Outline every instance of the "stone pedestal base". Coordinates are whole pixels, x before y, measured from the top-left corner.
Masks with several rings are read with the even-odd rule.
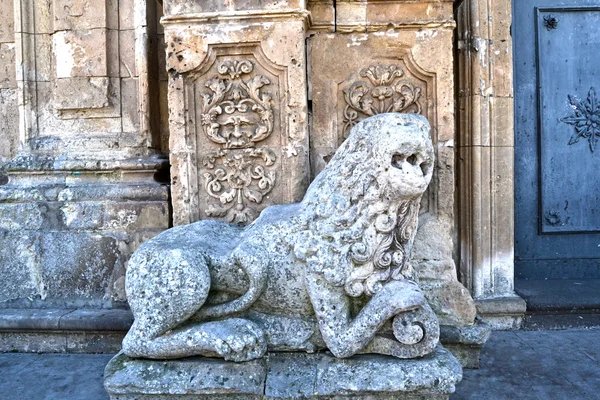
[[[440,326],[440,341],[444,346],[448,350],[459,360],[463,368],[470,369],[475,369],[479,368],[480,354],[481,350],[491,335],[492,328],[481,320],[477,319],[473,325],[469,326]]]
[[[527,306],[526,301],[515,294],[509,296],[486,299],[480,299],[476,300],[477,311],[482,320],[486,322],[494,330],[519,330],[522,326]]]
[[[168,166],[167,160],[157,154],[127,159],[106,159],[32,154],[22,153],[6,165],[9,182],[0,186],[0,274],[6,283],[0,287],[0,308],[27,309],[89,309],[124,308],[126,299],[125,278],[126,262],[139,245],[169,227],[169,192],[167,186],[155,180],[156,176]],[[53,325],[49,330],[62,329]]]
[[[106,367],[104,385],[112,400],[205,399],[215,400],[226,399],[246,400],[255,399],[382,399],[414,400],[445,399],[455,390],[455,386],[462,378],[461,364],[443,347],[439,346],[432,354],[420,359],[404,360],[378,355],[361,355],[346,359],[337,359],[327,353],[315,354],[293,353],[270,353],[263,359],[242,363],[235,363],[217,359],[198,357],[184,359],[160,361],[129,358],[121,353],[114,357]]]

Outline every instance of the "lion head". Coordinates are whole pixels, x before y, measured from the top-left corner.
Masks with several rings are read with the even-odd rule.
[[[295,256],[304,262],[310,270],[322,273],[330,284],[344,286],[348,296],[357,297],[364,295],[372,296],[390,279],[415,278],[409,264],[412,245],[416,231],[420,200],[432,177],[434,158],[433,146],[429,135],[430,127],[426,119],[418,114],[378,114],[357,124],[325,169],[319,174],[309,188],[301,204],[301,226],[294,247]]]

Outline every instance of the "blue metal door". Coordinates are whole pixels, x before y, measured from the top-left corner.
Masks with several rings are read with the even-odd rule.
[[[515,89],[515,270],[516,278],[537,279],[600,279],[600,1],[514,0],[513,5],[513,30]]]

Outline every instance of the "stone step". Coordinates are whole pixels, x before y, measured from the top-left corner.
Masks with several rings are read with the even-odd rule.
[[[123,337],[133,322],[133,316],[129,310],[117,309],[0,309],[0,352],[44,352],[67,353],[115,353],[120,351]]]
[[[596,279],[588,280],[515,280],[515,291],[527,301],[527,312],[538,311],[570,311],[577,310],[579,311],[600,310],[600,280]]]
[[[600,328],[600,311],[583,312],[577,311],[572,312],[554,311],[543,312],[535,311],[526,313],[522,328],[524,330],[552,330],[575,329],[593,329]]]
[[[563,280],[515,280],[515,291],[527,301],[527,310],[523,325],[523,330],[551,330],[581,328],[595,328],[600,327],[600,280]]]
[[[133,322],[132,312],[124,309],[0,309],[0,352],[31,352],[86,353],[115,353],[120,351],[122,339]],[[480,320],[475,325],[458,327],[452,326],[440,326],[440,342],[457,357],[464,368],[478,368],[480,350],[490,336],[491,328]]]

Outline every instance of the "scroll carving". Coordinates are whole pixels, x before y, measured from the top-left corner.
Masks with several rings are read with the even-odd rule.
[[[217,68],[218,75],[203,84],[209,90],[201,95],[203,100],[201,123],[205,135],[209,140],[218,145],[219,149],[208,154],[201,161],[210,172],[204,172],[205,190],[215,201],[205,210],[206,216],[223,218],[230,222],[244,224],[253,220],[258,212],[251,204],[260,204],[265,196],[273,189],[276,179],[276,172],[270,168],[276,161],[276,155],[272,150],[256,146],[272,134],[274,125],[273,97],[263,89],[271,84],[270,78],[260,75],[253,75],[254,63],[248,59],[222,61]]]
[[[405,77],[404,70],[394,65],[377,65],[360,70],[360,76],[367,79],[367,81],[355,81],[348,89],[344,90],[344,97],[346,104],[343,111],[343,137],[347,137],[352,127],[365,118],[373,115],[390,112],[421,113],[422,108],[419,102],[421,95],[422,89],[401,78]]]

